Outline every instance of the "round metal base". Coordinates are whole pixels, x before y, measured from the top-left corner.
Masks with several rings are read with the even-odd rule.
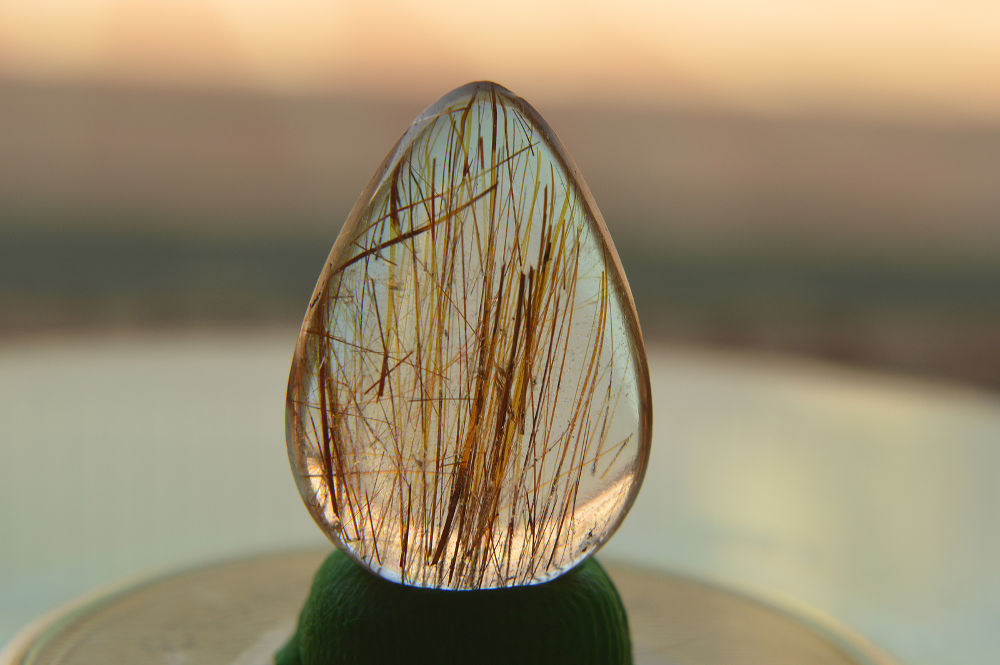
[[[328,552],[298,551],[223,562],[159,578],[81,601],[33,624],[0,655],[0,665],[87,665],[113,663],[120,665],[269,665],[274,653],[292,632],[314,572]],[[892,661],[861,639],[827,621],[771,607],[750,598],[680,577],[605,563],[628,609],[637,665],[892,665]]]

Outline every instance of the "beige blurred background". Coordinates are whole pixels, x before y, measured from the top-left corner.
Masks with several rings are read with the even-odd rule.
[[[537,105],[575,157],[605,214],[631,281],[647,337],[797,353],[893,370],[1000,386],[1000,8],[989,0],[849,2],[826,6],[781,0],[663,3],[648,1],[547,3],[519,0],[493,5],[444,1],[359,4],[308,0],[50,0],[44,3],[4,1],[0,9],[0,339],[54,330],[283,324],[299,318],[317,271],[356,195],[408,121],[447,90],[479,77],[499,81]]]
[[[742,0],[495,3],[301,0],[0,0],[0,645],[34,616],[78,595],[129,575],[263,550],[323,542],[297,498],[281,445],[284,384],[294,338],[316,276],[356,196],[411,118],[447,91],[473,79],[495,79],[529,100],[554,127],[589,182],[622,256],[650,349],[655,428],[649,475],[635,508],[601,556],[688,574],[784,604],[816,608],[861,632],[908,665],[971,665],[998,660],[995,621],[1000,614],[1000,342],[1000,8],[994,0],[805,3],[788,0]]]

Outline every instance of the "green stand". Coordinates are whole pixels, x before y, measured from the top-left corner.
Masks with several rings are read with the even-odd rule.
[[[558,664],[628,665],[632,663],[630,635],[624,606],[609,576],[593,557],[565,575],[545,584],[516,588],[458,592],[408,587],[388,582],[363,568],[337,550],[328,557],[318,571],[300,616],[296,634],[275,656],[276,665],[407,664],[546,665]]]

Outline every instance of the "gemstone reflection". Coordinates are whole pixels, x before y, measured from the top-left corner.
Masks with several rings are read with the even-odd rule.
[[[290,461],[303,499],[317,523],[338,546],[382,577],[413,586],[459,589],[506,587],[543,582],[578,564],[613,533],[634,499],[646,468],[651,430],[648,371],[634,306],[616,252],[587,187],[547,125],[530,105],[497,84],[480,82],[452,91],[419,117],[392,150],[354,207],[330,254],[306,313],[289,380],[286,432]]]

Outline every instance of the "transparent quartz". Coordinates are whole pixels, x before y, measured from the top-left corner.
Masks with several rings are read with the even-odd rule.
[[[588,188],[550,128],[530,105],[501,86],[480,81],[451,92],[418,117],[385,159],[351,212],[329,256],[307,310],[294,357],[288,388],[286,435],[291,465],[304,501],[317,523],[338,546],[380,576],[408,585],[462,590],[535,584],[552,579],[585,559],[615,531],[637,494],[648,460],[651,426],[648,368],[635,309],[618,256]]]

